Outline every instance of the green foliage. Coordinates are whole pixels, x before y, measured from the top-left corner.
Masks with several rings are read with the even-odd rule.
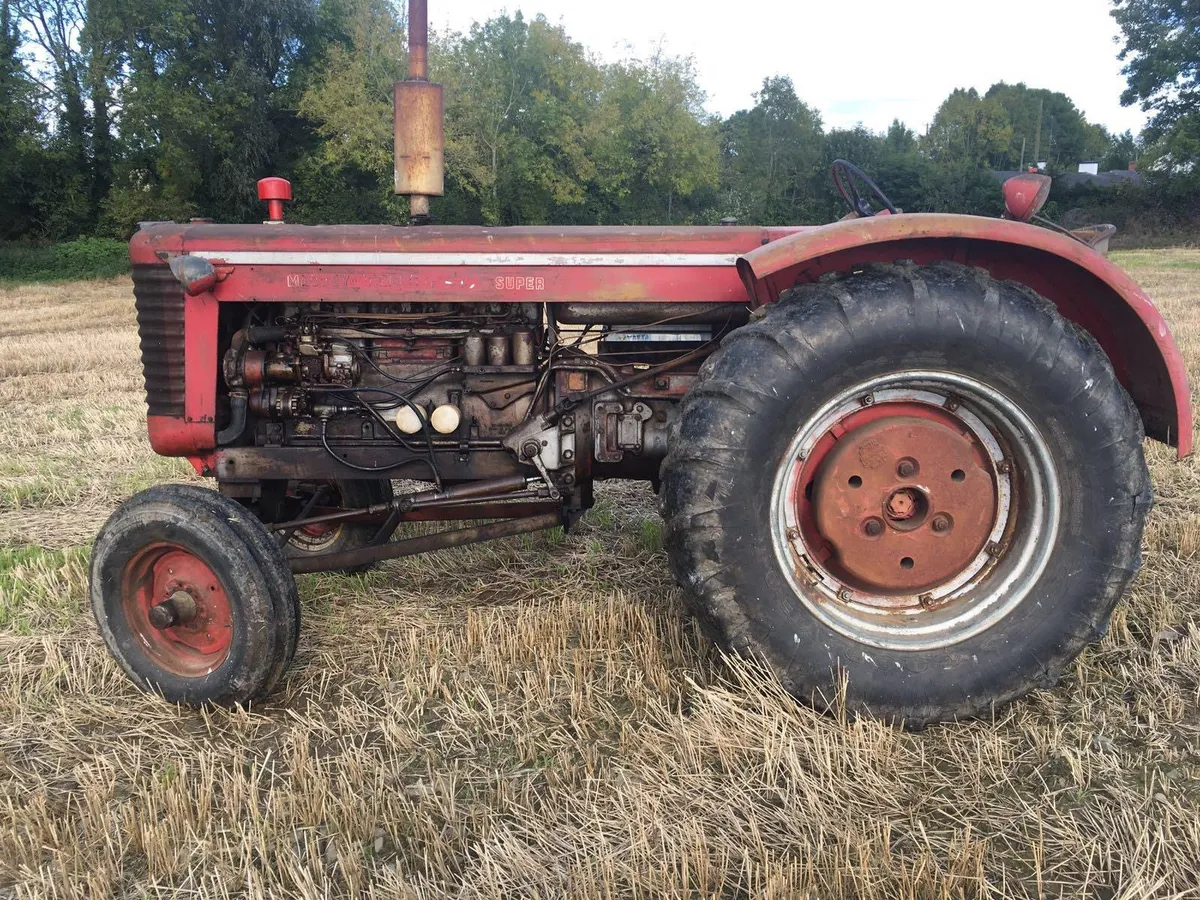
[[[1127,130],[1126,132],[1113,136],[1112,141],[1100,162],[1100,171],[1126,170],[1130,164],[1138,160],[1140,149],[1131,131]]]
[[[991,172],[1046,159],[1052,172],[1071,171],[1085,158],[1119,169],[1136,159],[1150,182],[1149,193],[1125,196],[1130,221],[1186,217],[1200,181],[1200,114],[1196,110],[1197,12],[1190,0],[1114,0],[1131,85],[1125,97],[1157,112],[1145,136],[1111,135],[1086,119],[1066,94],[1016,83],[952,91],[923,136],[896,120],[882,135],[862,128],[828,129],[786,76],[765,77],[752,105],[723,119],[708,114],[692,60],[663,54],[605,63],[546,18],[503,13],[460,33],[431,33],[430,76],[445,87],[445,195],[432,201],[433,218],[446,224],[714,224],[726,216],[768,225],[830,221],[846,211],[828,176],[833,159],[848,158],[873,176],[899,208],[990,214],[1000,211],[999,186]],[[270,173],[292,179],[296,198],[287,216],[304,223],[406,222],[409,204],[392,192],[392,85],[406,76],[407,39],[402,0],[0,0],[0,240],[30,242],[4,256],[10,267],[57,275],[93,265],[59,258],[49,245],[89,233],[126,241],[142,220],[184,220],[198,214],[236,223],[261,220],[254,181]],[[1051,208],[1072,209],[1074,196],[1056,193]]]
[[[1123,71],[1127,78],[1127,87],[1120,100],[1126,105],[1140,103],[1143,109],[1156,113],[1151,125],[1153,138],[1169,134],[1180,119],[1195,115],[1200,108],[1200,6],[1192,0],[1114,0],[1112,14],[1120,27],[1124,40],[1118,58],[1126,63]]]
[[[0,240],[10,239],[23,233],[26,223],[36,215],[39,156],[42,134],[35,97],[35,85],[28,76],[19,55],[20,35],[14,8],[9,0],[0,0]]]
[[[1060,92],[1028,88],[1024,83],[1010,84],[1000,82],[991,86],[984,97],[984,102],[994,102],[1003,107],[1011,127],[1011,135],[1006,146],[997,149],[988,160],[995,169],[1011,170],[1045,160],[1052,171],[1070,171],[1081,161],[1099,161],[1108,151],[1111,141],[1110,137],[1102,127],[1089,123],[1068,96]]]
[[[822,213],[827,205],[820,180],[824,177],[826,147],[820,115],[797,97],[791,78],[777,76],[764,79],[753,108],[734,113],[721,127],[724,168],[721,187],[722,212],[745,221],[778,224],[811,221]]]
[[[129,272],[128,245],[123,241],[101,238],[81,238],[77,240],[55,244],[0,243],[0,280],[23,282],[30,281],[48,281],[111,277]]]
[[[1178,203],[1181,197],[1189,197],[1194,209],[1200,189],[1200,5],[1192,0],[1114,0],[1112,14],[1121,29],[1123,41],[1119,56],[1125,63],[1123,71],[1127,78],[1127,87],[1121,98],[1124,105],[1138,104],[1153,115],[1142,136],[1145,149],[1140,167],[1168,204]]]
[[[603,89],[593,121],[589,123],[587,143],[597,164],[592,179],[594,198],[588,220],[599,223],[660,222],[668,224],[693,223],[705,218],[705,207],[717,185],[720,159],[716,128],[703,111],[704,96],[698,86],[691,60],[664,57],[660,54],[645,62],[634,60],[605,68]]]
[[[981,97],[975,89],[955,89],[939,108],[923,142],[925,150],[934,161],[950,166],[986,166],[1004,158],[1012,140],[1013,130],[1007,109],[998,99]]]

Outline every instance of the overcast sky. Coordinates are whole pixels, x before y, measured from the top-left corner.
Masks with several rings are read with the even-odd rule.
[[[724,115],[749,106],[765,75],[790,75],[801,98],[819,110],[827,127],[851,127],[860,122],[878,132],[897,117],[922,133],[942,100],[954,87],[975,87],[982,92],[999,80],[1062,91],[1072,98],[1089,120],[1115,131],[1140,130],[1146,117],[1137,107],[1122,108],[1118,100],[1124,85],[1114,41],[1118,31],[1109,13],[1110,0],[1041,0],[1035,3],[985,3],[974,0],[759,0],[755,2],[688,2],[684,0],[429,0],[431,28],[462,30],[501,11],[541,14],[565,27],[569,36],[607,60],[649,55],[660,41],[671,55],[693,56],[710,110]]]

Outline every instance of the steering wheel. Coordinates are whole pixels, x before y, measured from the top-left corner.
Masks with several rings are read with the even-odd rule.
[[[856,179],[865,185],[873,196],[892,214],[903,212],[895,206],[881,189],[866,173],[850,162],[842,159],[836,159],[832,165],[832,177],[835,185],[850,211],[860,217],[869,217],[877,214],[867,197],[860,194],[855,183]]]

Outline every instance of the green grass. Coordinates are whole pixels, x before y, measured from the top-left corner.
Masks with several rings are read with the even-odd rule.
[[[86,237],[67,242],[54,244],[0,243],[0,283],[19,283],[61,281],[113,277],[129,272],[128,245],[124,242],[106,238]]]
[[[89,552],[86,547],[70,547],[62,549],[49,549],[33,546],[0,547],[0,630],[26,636],[38,630],[65,628],[80,615],[86,589]]]

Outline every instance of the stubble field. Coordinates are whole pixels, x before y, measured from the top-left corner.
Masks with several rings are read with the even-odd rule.
[[[599,504],[569,536],[551,533],[385,564],[365,577],[305,576],[300,582],[305,627],[297,660],[279,695],[249,710],[193,712],[139,693],[106,655],[86,605],[87,549],[97,528],[121,499],[156,481],[190,479],[187,464],[155,457],[147,445],[131,286],[122,280],[0,289],[0,897],[361,896],[1127,897],[1200,895],[1200,460],[1175,461],[1168,448],[1146,444],[1158,503],[1147,527],[1142,571],[1102,643],[1085,654],[1061,685],[996,713],[995,719],[905,733],[878,723],[817,716],[742,664],[711,652],[685,618],[664,561],[654,497],[646,485],[603,485]],[[1117,254],[1165,311],[1184,350],[1194,385],[1200,384],[1200,250]]]

